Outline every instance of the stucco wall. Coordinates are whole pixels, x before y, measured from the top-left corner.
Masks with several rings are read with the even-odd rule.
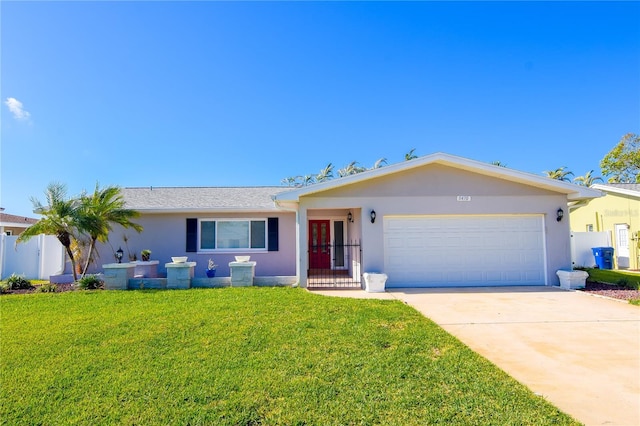
[[[10,231],[11,235],[16,236],[20,235],[26,228],[22,227],[3,226],[2,229],[2,233],[6,234],[7,231]]]
[[[585,204],[571,210],[571,229],[576,232],[582,232],[587,231],[587,225],[592,223],[594,232],[605,231],[613,231],[615,224],[625,223],[629,225],[631,232],[640,230],[640,199],[624,195],[610,193],[603,197],[594,199]]]
[[[383,176],[328,191],[310,195],[304,198],[321,198],[329,196],[334,198],[367,197],[434,196],[465,195],[498,195],[502,196],[549,195],[549,191],[532,186],[523,185],[511,181],[485,176],[459,169],[436,164],[432,164],[421,168],[413,169],[389,175]]]
[[[101,265],[114,262],[114,251],[121,247],[125,253],[123,261],[127,261],[127,249],[140,260],[140,250],[147,249],[152,250],[151,259],[160,261],[158,269],[159,274],[166,274],[165,263],[171,262],[171,256],[188,256],[189,260],[197,262],[195,277],[203,277],[210,257],[218,266],[216,276],[230,276],[228,265],[236,255],[251,255],[251,260],[257,262],[255,272],[257,276],[296,276],[295,223],[295,214],[286,212],[264,212],[266,213],[224,214],[191,213],[187,214],[144,214],[135,221],[144,227],[144,231],[139,234],[132,230],[125,230],[119,227],[111,233],[108,244],[100,244],[99,248],[100,258],[97,263],[97,270],[101,270]],[[217,218],[232,219],[238,218],[257,219],[265,219],[271,217],[279,217],[279,250],[270,252],[266,251],[251,251],[241,252],[219,251],[204,253],[186,252],[186,218],[213,219]],[[124,235],[128,237],[128,244],[124,243]]]
[[[566,218],[560,222],[556,221],[556,210],[561,207],[567,213],[567,201],[566,196],[537,188],[438,165],[432,165],[424,169],[413,170],[395,175],[371,180],[301,198],[300,203],[301,224],[306,223],[307,210],[324,208],[360,209],[355,225],[360,228],[363,247],[363,271],[384,271],[384,259],[383,216],[390,215],[487,215],[510,214],[539,214],[544,216],[546,258],[547,268],[546,276],[548,285],[558,285],[556,270],[571,267],[570,235],[569,222]],[[369,218],[370,210],[375,210],[377,215],[376,222],[372,224]],[[471,201],[457,201],[458,195],[471,196]],[[306,232],[301,232],[302,247],[306,246]],[[306,259],[303,258],[303,271],[306,270]]]

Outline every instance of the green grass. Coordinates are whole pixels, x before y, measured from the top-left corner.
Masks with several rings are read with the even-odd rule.
[[[609,270],[590,268],[585,270],[589,273],[589,279],[592,281],[613,284],[623,285],[631,289],[640,289],[640,274],[631,272],[616,270]]]
[[[591,281],[612,284],[621,285],[629,289],[640,290],[640,274],[631,272],[616,270],[606,270],[593,268],[584,269],[589,273],[589,280]],[[640,307],[640,299],[630,299],[629,303]]]
[[[255,425],[260,424],[315,425],[360,424],[419,425],[430,424],[492,424],[509,425],[578,424],[572,419],[533,393],[408,306],[397,301],[359,300],[325,297],[290,288],[229,288],[179,291],[99,291],[52,294],[9,295],[0,297],[0,423],[10,425],[33,424],[140,424],[149,425],[188,424]]]

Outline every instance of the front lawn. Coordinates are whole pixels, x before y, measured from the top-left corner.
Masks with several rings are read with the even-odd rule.
[[[616,270],[608,270],[602,269],[590,268],[585,270],[589,273],[589,281],[620,285],[631,289],[640,290],[640,274],[638,273]]]
[[[261,424],[393,424],[398,425],[451,424],[578,424],[412,309],[397,301],[361,300],[325,297],[290,288],[230,288],[177,291],[84,291],[4,296],[0,298],[0,424],[142,424],[146,425],[191,424],[254,425]]]

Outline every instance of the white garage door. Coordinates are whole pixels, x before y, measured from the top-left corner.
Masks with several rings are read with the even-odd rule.
[[[385,271],[388,276],[387,287],[495,286],[506,285],[545,285],[545,254],[542,216],[510,215],[506,216],[384,217]]]

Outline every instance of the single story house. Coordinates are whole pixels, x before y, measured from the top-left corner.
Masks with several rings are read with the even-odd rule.
[[[362,273],[382,272],[388,275],[387,287],[497,286],[504,285],[558,285],[557,269],[571,269],[570,230],[567,203],[600,197],[600,191],[536,175],[442,153],[430,155],[348,176],[297,188],[273,187],[213,188],[123,188],[127,207],[138,210],[143,215],[137,221],[145,228],[141,234],[120,229],[113,232],[108,247],[102,247],[101,261],[113,259],[113,253],[121,246],[126,255],[150,248],[153,258],[160,260],[160,267],[173,256],[187,256],[196,263],[195,276],[204,276],[209,257],[218,265],[218,275],[229,275],[228,263],[237,255],[249,255],[256,263],[255,276],[294,276],[302,287],[360,287]]]
[[[573,232],[605,232],[609,234],[608,241],[612,242],[614,250],[614,267],[621,269],[640,269],[640,184],[624,183],[616,183],[614,184],[595,184],[591,188],[605,193],[603,197],[590,200],[585,200],[575,203],[570,210],[571,227]]]
[[[10,214],[4,212],[4,207],[0,211],[0,233],[11,236],[12,235],[20,235],[25,229],[34,224],[38,221],[38,219]]]

